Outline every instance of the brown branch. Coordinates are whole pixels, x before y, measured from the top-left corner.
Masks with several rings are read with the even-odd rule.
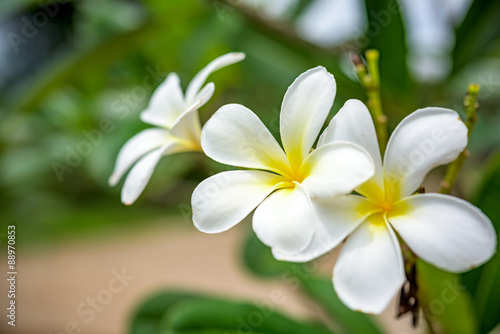
[[[265,33],[267,36],[271,36],[279,39],[297,48],[309,51],[315,51],[320,53],[338,56],[343,54],[346,50],[353,51],[357,51],[357,48],[347,44],[338,47],[328,48],[324,48],[305,40],[296,32],[294,27],[288,24],[269,19],[260,14],[259,12],[243,4],[236,0],[208,0],[213,6],[222,10],[235,10],[256,30]]]

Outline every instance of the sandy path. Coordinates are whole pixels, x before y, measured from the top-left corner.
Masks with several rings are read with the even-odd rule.
[[[239,251],[244,229],[239,227],[218,235],[207,235],[196,231],[193,227],[186,224],[148,224],[144,231],[129,231],[113,236],[102,236],[92,239],[64,242],[39,251],[28,250],[18,256],[18,296],[17,325],[14,331],[3,319],[0,328],[1,333],[52,334],[69,333],[80,328],[82,333],[111,334],[127,333],[127,319],[137,305],[149,294],[158,289],[176,287],[192,291],[202,291],[231,298],[243,299],[253,302],[270,301],[274,290],[284,294],[284,301],[277,306],[281,311],[300,318],[311,318],[320,311],[289,286],[277,281],[272,282],[262,281],[249,275],[239,263]],[[409,319],[394,322],[392,318],[396,307],[390,307],[380,318],[386,325],[389,321],[390,333],[406,334],[417,333],[408,327]],[[330,271],[334,258],[321,261],[325,271]],[[89,299],[96,298],[98,313],[86,304]],[[2,306],[7,304],[6,294],[1,293]],[[124,272],[127,277],[117,280],[117,272]],[[6,291],[3,281],[1,291]]]

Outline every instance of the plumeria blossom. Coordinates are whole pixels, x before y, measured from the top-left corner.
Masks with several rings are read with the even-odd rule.
[[[199,184],[192,195],[193,219],[195,226],[203,232],[216,233],[229,229],[242,220],[255,209],[253,217],[253,228],[259,238],[267,245],[277,250],[293,254],[304,250],[314,237],[315,226],[319,219],[313,208],[312,199],[346,195],[374,174],[374,164],[368,153],[360,147],[350,143],[340,142],[323,145],[311,153],[311,149],[333,104],[336,88],[335,78],[322,67],[316,67],[301,74],[288,89],[283,100],[280,116],[280,132],[283,149],[255,114],[244,106],[236,104],[226,105],[219,109],[203,127],[201,142],[204,152],[214,160],[229,165],[252,169],[222,172],[211,177]]]
[[[195,76],[189,84],[184,95],[180,83],[180,79],[176,73],[170,73],[164,81],[154,92],[146,109],[142,111],[140,117],[143,122],[156,126],[142,131],[127,141],[119,152],[114,170],[109,179],[110,186],[115,186],[127,170],[131,169],[122,188],[121,199],[124,204],[130,205],[138,198],[146,186],[155,168],[162,156],[180,152],[197,151],[202,151],[200,142],[201,128],[198,111],[212,96],[215,88],[213,83],[209,83],[203,86],[208,76],[213,72],[221,68],[243,60],[246,55],[234,52],[222,56],[215,59],[199,72]]]
[[[453,272],[462,272],[486,262],[496,250],[496,235],[490,220],[478,208],[463,200],[452,196],[440,194],[414,194],[429,171],[436,166],[450,163],[465,149],[467,142],[467,129],[455,111],[441,108],[431,108],[419,109],[405,118],[394,131],[388,143],[383,165],[371,116],[363,103],[356,100],[349,100],[341,109],[324,132],[318,143],[319,148],[340,141],[349,141],[362,147],[371,154],[375,164],[375,176],[355,190],[363,196],[351,195],[338,199],[326,199],[330,209],[319,206],[322,225],[317,225],[316,238],[299,254],[288,254],[274,250],[274,256],[279,259],[296,262],[307,262],[331,250],[348,237],[341,251],[333,272],[333,284],[338,295],[345,304],[353,309],[369,313],[381,313],[405,281],[405,273],[401,250],[395,231],[417,256],[441,269]]]

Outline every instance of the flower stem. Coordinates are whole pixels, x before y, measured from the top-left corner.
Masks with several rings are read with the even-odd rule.
[[[418,320],[420,304],[419,306],[418,293],[417,274],[416,265],[417,257],[404,242],[400,242],[404,261],[406,278],[407,279],[401,289],[397,318],[398,318],[407,313],[412,314],[412,323],[413,327],[417,327],[419,319]]]
[[[465,124],[468,130],[468,138],[470,139],[473,130],[477,119],[477,111],[479,106],[477,102],[480,86],[476,84],[469,84],[468,91],[464,99],[464,105],[466,113],[466,119]],[[466,147],[460,154],[448,167],[444,178],[441,182],[440,194],[449,194],[455,183],[459,173],[466,159],[469,157],[470,153]]]
[[[359,55],[353,53],[352,60],[355,66],[358,77],[368,97],[367,105],[371,113],[374,120],[378,141],[381,153],[384,153],[387,142],[387,117],[383,112],[380,93],[379,55],[378,50],[372,49],[366,51],[365,55],[367,64],[367,68],[362,61]]]

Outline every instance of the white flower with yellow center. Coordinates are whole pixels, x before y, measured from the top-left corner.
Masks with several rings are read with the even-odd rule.
[[[256,208],[253,218],[253,228],[259,238],[267,245],[277,250],[289,253],[298,253],[307,247],[313,237],[318,218],[314,211],[311,199],[344,195],[350,192],[373,175],[374,169],[373,161],[365,150],[350,143],[336,143],[324,145],[311,153],[311,149],[332,106],[336,91],[335,78],[322,67],[316,67],[301,74],[288,89],[283,100],[280,116],[280,132],[284,150],[255,114],[244,106],[235,104],[222,106],[203,127],[201,142],[204,152],[210,157],[221,163],[258,170],[238,170],[219,173],[203,181],[194,191],[192,196],[193,220],[196,227],[203,232],[216,233],[229,229],[242,220]]]
[[[138,198],[146,186],[155,168],[162,156],[175,153],[193,151],[202,151],[200,143],[201,129],[198,111],[212,96],[214,92],[214,83],[209,83],[202,87],[208,76],[213,72],[221,68],[243,60],[245,56],[243,53],[230,53],[215,59],[199,72],[195,76],[188,86],[184,96],[180,83],[180,79],[176,73],[170,73],[162,84],[155,90],[147,107],[140,115],[142,121],[158,127],[144,130],[127,141],[119,152],[114,170],[109,179],[109,186],[115,186],[126,171],[132,167],[122,188],[121,199],[124,204],[130,205]]]
[[[388,143],[383,166],[372,119],[365,105],[358,100],[349,100],[332,120],[319,141],[319,147],[340,141],[349,141],[362,147],[371,154],[375,164],[375,175],[355,191],[364,196],[351,195],[338,199],[328,199],[317,201],[316,208],[323,224],[317,225],[314,239],[305,250],[298,254],[274,251],[274,256],[279,259],[296,262],[307,262],[331,250],[348,237],[341,251],[333,272],[333,285],[340,299],[350,308],[369,313],[381,313],[405,281],[405,271],[399,243],[394,229],[417,256],[441,269],[453,272],[466,271],[487,261],[496,250],[496,235],[490,220],[478,208],[463,200],[452,196],[440,194],[414,194],[430,170],[439,165],[450,163],[465,149],[467,142],[467,129],[455,111],[441,108],[421,108],[405,118],[394,131]]]

